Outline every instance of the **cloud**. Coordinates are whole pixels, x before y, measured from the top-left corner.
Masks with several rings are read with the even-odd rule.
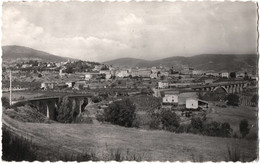
[[[257,7],[255,3],[201,2],[151,3],[145,5],[142,3],[107,4],[103,3],[72,3],[46,3],[47,5],[36,3],[5,3],[3,6],[3,37],[2,41],[3,45],[12,44],[30,47],[58,55],[78,58],[86,60],[103,61],[123,57],[134,57],[153,60],[155,59],[179,55],[188,56],[206,53],[255,53],[257,40]]]
[[[131,13],[127,15],[124,19],[117,22],[118,25],[123,26],[137,25],[141,25],[143,24],[143,20],[141,18],[135,17],[137,16]]]
[[[22,18],[21,14],[18,9],[13,8],[9,8],[4,10],[3,15],[3,35],[2,44],[5,45],[13,45],[13,44],[31,47],[36,49],[45,51],[57,55],[82,59],[84,60],[99,61],[109,60],[111,56],[115,58],[121,51],[128,49],[127,45],[119,41],[114,40],[105,38],[100,38],[91,36],[87,37],[75,36],[77,37],[55,37],[47,32],[41,27],[35,25],[24,18]]]

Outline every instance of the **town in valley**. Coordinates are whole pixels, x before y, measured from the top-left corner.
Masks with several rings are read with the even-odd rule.
[[[23,4],[13,2],[3,4],[2,80],[2,161],[9,161],[117,161],[163,161],[199,162],[214,161],[251,162],[259,160],[258,147],[258,62],[259,58],[255,39],[257,20],[255,14],[257,4],[253,2],[243,3],[235,2],[231,4],[227,2],[203,2],[196,6],[196,2],[154,3],[140,3],[119,4],[97,3],[85,3],[81,6],[79,2],[64,3],[60,2]],[[238,20],[236,13],[242,13]],[[198,10],[204,14],[195,14]],[[228,5],[234,5],[231,10]],[[73,6],[69,10],[67,5]]]

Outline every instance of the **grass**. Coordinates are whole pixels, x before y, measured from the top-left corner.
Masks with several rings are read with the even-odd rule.
[[[35,137],[31,139],[41,147],[47,147],[49,151],[42,151],[41,153],[43,157],[47,156],[49,152],[55,152],[51,154],[59,152],[63,154],[84,153],[87,149],[93,151],[95,155],[98,159],[112,160],[125,160],[142,158],[139,160],[152,161],[197,161],[201,160],[205,161],[225,161],[227,152],[227,144],[238,143],[241,151],[245,152],[245,161],[254,160],[257,149],[257,141],[250,141],[243,139],[224,138],[216,137],[211,137],[189,134],[176,134],[168,132],[155,130],[153,131],[131,128],[127,128],[111,125],[104,124],[100,125],[88,124],[67,124],[53,123],[49,124],[35,123],[22,123],[12,119],[3,115],[4,120],[13,127],[20,130],[23,133],[29,134]],[[196,156],[192,158],[191,154],[195,152]],[[141,153],[141,157],[136,156]],[[203,155],[202,159],[199,157]]]
[[[227,108],[222,108],[214,105],[210,107],[214,108],[208,113],[207,114],[208,121],[213,121],[224,122],[228,122],[233,130],[233,134],[235,134],[235,133],[239,136],[240,136],[239,127],[240,121],[244,119],[247,119],[249,122],[250,127],[250,131],[249,135],[254,136],[258,133],[258,129],[257,128],[258,124],[257,120],[257,112],[258,112],[257,108],[253,107],[245,106],[231,107],[233,106],[227,106]]]
[[[228,145],[227,148],[228,155],[227,157],[227,161],[237,162],[238,161],[242,160],[240,149],[237,145]]]
[[[142,157],[139,155],[132,153],[130,153],[129,149],[127,149],[127,153],[124,155],[123,151],[120,149],[115,149],[117,150],[110,149],[108,158],[104,153],[99,159],[97,156],[95,152],[91,151],[80,153],[68,153],[70,154],[54,153],[56,154],[56,158],[57,159],[53,160],[47,156],[39,158],[40,154],[39,153],[37,158],[37,150],[42,149],[38,145],[32,142],[32,140],[26,139],[28,138],[22,136],[18,136],[14,134],[4,126],[3,129],[3,138],[2,142],[3,148],[3,154],[2,159],[6,161],[31,161],[29,162],[36,161],[45,161],[47,160],[56,161],[60,160],[65,162],[70,161],[75,161],[79,162],[86,161],[141,161]]]
[[[6,161],[24,161],[22,160],[29,161],[33,161],[37,159],[36,154],[33,152],[38,148],[34,145],[33,145],[31,141],[23,137],[19,137],[14,135],[10,132],[4,127],[2,129],[2,159]]]

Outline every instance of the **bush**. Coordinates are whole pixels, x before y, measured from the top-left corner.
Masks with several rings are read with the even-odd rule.
[[[197,117],[198,118],[192,118],[191,121],[191,126],[193,130],[193,133],[201,133],[204,129],[203,130],[204,126],[203,128],[203,122],[201,118]]]
[[[105,109],[104,112],[105,121],[118,125],[128,127],[132,127],[133,125],[133,121],[134,121],[136,117],[136,113],[135,112],[136,108],[132,101],[131,101],[128,99],[124,99],[120,101],[117,101],[109,105],[108,108]]]
[[[229,137],[231,136],[231,132],[233,131],[231,127],[230,128],[230,124],[225,122],[226,123],[222,123],[214,121],[212,122],[204,125],[204,127],[203,134],[206,135],[210,136],[225,137]]]
[[[150,88],[145,88],[141,89],[141,94],[146,95],[152,95],[153,93],[152,89]]]
[[[243,138],[248,134],[249,134],[250,129],[249,126],[248,122],[245,118],[244,120],[241,120],[239,128],[240,128],[240,132]]]
[[[239,96],[235,94],[229,94],[226,99],[227,101],[227,105],[236,106],[240,105],[239,104]]]
[[[97,96],[93,96],[95,97],[92,97],[91,101],[92,99],[92,102],[97,103],[103,100],[99,97]]]
[[[204,130],[204,134],[210,136],[219,136],[220,134],[220,130],[221,124],[219,122],[213,121],[213,122],[206,124]]]
[[[226,123],[222,123],[221,126],[221,128],[220,133],[221,131],[220,136],[223,137],[230,137],[231,136],[232,128],[231,129],[230,124],[225,122]]]
[[[177,129],[180,125],[180,119],[174,112],[167,110],[168,111],[163,111],[161,115],[161,121],[163,126],[163,130],[164,128],[165,130],[173,132],[177,130]]]
[[[255,105],[259,104],[258,103],[258,95],[256,94],[252,97],[251,102]]]
[[[179,133],[189,133],[190,132],[192,127],[191,124],[184,124],[180,125],[176,132]]]
[[[73,120],[73,113],[74,115],[72,108],[72,104],[69,100],[67,96],[63,97],[60,101],[59,99],[59,107],[56,112],[57,112],[57,121],[63,123],[71,123]]]
[[[0,98],[2,99],[2,106],[6,108],[9,108],[10,106],[10,102],[8,98],[4,97]]]
[[[151,114],[151,119],[149,123],[149,128],[152,129],[159,129],[160,128],[161,120],[160,115],[156,113],[152,113],[154,114]]]

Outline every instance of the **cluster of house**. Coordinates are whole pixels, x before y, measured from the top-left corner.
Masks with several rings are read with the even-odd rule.
[[[196,110],[198,109],[207,110],[209,107],[209,103],[207,101],[201,100],[193,97],[177,94],[179,93],[174,93],[168,92],[170,93],[165,93],[164,97],[162,99],[162,106],[164,107],[171,106],[181,106],[185,105],[185,108],[188,109]]]
[[[85,80],[89,80],[96,77],[99,74],[104,74],[105,79],[110,79],[113,77],[123,78],[130,77],[139,77],[152,79],[156,79],[161,77],[162,76],[168,76],[169,73],[168,72],[166,69],[153,67],[151,68],[132,68],[128,69],[126,68],[118,69],[120,68],[109,67],[109,69],[107,70],[101,70],[99,67],[101,66],[95,66],[95,70],[94,68],[93,72],[87,72],[85,75]]]

